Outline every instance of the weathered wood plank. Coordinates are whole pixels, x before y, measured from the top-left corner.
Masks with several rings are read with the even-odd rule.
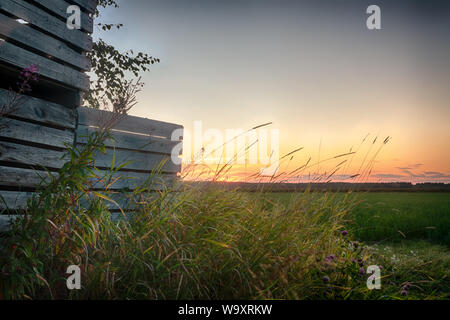
[[[95,164],[96,167],[107,168],[111,167],[114,159],[115,167],[128,163],[124,168],[130,170],[134,170],[157,171],[165,173],[178,173],[181,169],[181,165],[175,164],[171,161],[171,156],[156,154],[117,149],[106,149],[106,153],[94,152]]]
[[[0,232],[5,232],[9,230],[10,228],[10,223],[16,219],[18,218],[18,216],[6,215],[0,215]]]
[[[122,209],[124,211],[136,210],[138,208],[146,205],[151,201],[157,200],[160,196],[159,192],[143,192],[136,194],[131,193],[133,192],[113,191],[100,191],[101,194],[116,202],[116,203],[107,200],[105,203],[109,210],[118,210]],[[170,201],[177,197],[177,193],[176,191],[179,186],[170,186],[170,194],[165,196],[165,201]],[[110,217],[112,217],[116,214],[112,213]]]
[[[83,50],[88,51],[92,50],[92,38],[87,34],[79,30],[69,30],[66,25],[66,23],[31,4],[23,0],[2,0],[0,3],[0,9],[26,21],[31,24],[62,39]]]
[[[152,152],[161,153],[170,155],[174,147],[181,142],[155,137],[144,135],[138,135],[130,133],[115,131],[111,130],[110,134],[112,138],[105,141],[105,146],[111,147]],[[96,130],[95,128],[79,125],[77,129],[77,143],[87,143],[88,135],[92,135]]]
[[[146,192],[135,195],[130,192],[123,192],[119,190],[112,190],[108,191],[98,191],[94,194],[93,192],[88,192],[80,201],[81,206],[88,206],[88,199],[90,200],[98,197],[97,193],[106,196],[105,203],[106,207],[111,210],[119,210],[121,209],[125,211],[136,209],[141,204],[143,204],[150,199],[152,200],[158,197],[158,193],[151,192]],[[16,210],[26,210],[28,206],[28,202],[34,195],[38,197],[37,193],[30,192],[8,191],[0,191],[0,212],[8,210],[12,213]]]
[[[49,174],[56,176],[56,173],[48,173],[45,171],[38,171],[30,169],[26,169],[10,167],[0,166],[0,185],[2,186],[24,188],[34,188],[40,185],[43,181],[48,182],[50,177]]]
[[[65,143],[73,144],[74,138],[74,132],[70,130],[60,130],[18,120],[6,118],[0,118],[0,137],[13,139],[42,144],[55,147],[66,148]]]
[[[109,200],[101,198],[105,200],[105,204],[108,209],[118,209],[120,208],[125,209],[133,205],[131,204],[135,202],[128,195],[128,194],[121,191],[98,191],[94,192],[87,192],[83,198],[79,199],[81,207],[86,207],[89,205],[89,201],[98,197],[97,193],[106,196]]]
[[[3,161],[12,163],[16,163],[35,166],[36,170],[44,167],[49,168],[55,168],[60,169],[68,160],[68,158],[61,159],[66,154],[63,152],[53,150],[45,149],[18,144],[8,142],[0,141],[0,161]]]
[[[176,124],[159,121],[127,115],[124,115],[119,118],[112,127],[113,129],[123,131],[141,134],[149,135],[171,139],[172,133],[178,129],[183,129],[183,126]],[[81,107],[78,108],[79,124],[87,126],[92,126],[101,127],[110,122],[117,117],[117,115],[109,111],[93,109],[91,108]]]
[[[33,97],[16,94],[16,98],[10,114],[25,120],[31,120],[46,124],[73,129],[76,127],[76,111],[63,106]],[[4,106],[9,104],[13,98],[12,95],[15,94],[7,90],[0,88],[0,106]]]
[[[132,190],[138,187],[146,186],[146,191],[158,191],[171,186],[177,179],[176,175],[165,175],[153,176],[144,173],[126,172],[116,172],[111,175],[104,171],[96,171],[97,177],[89,178],[90,185],[85,186],[91,189],[114,191],[127,189]],[[30,188],[34,188],[50,181],[50,176],[57,177],[57,173],[10,167],[0,166],[0,186],[7,187]],[[0,208],[3,209],[7,208],[11,209],[24,209],[27,204],[27,200],[32,197],[33,192],[4,191],[0,191],[0,195],[3,196],[3,202],[0,198]],[[120,202],[120,197],[118,196],[113,200]]]
[[[15,210],[23,210],[27,208],[27,201],[32,198],[32,197],[34,193],[32,192],[28,192],[6,191],[0,191],[0,210],[6,210],[4,209]]]
[[[147,173],[132,172],[118,171],[111,174],[105,171],[100,170],[97,171],[98,177],[90,179],[92,189],[119,190],[128,189],[133,190],[139,187],[146,186],[148,190],[160,190],[173,184],[177,177],[175,174],[170,174],[154,175]]]
[[[63,0],[31,0],[34,2],[48,9],[54,13],[58,16],[63,19],[67,19],[68,15],[67,13],[67,9],[71,4]],[[89,33],[93,34],[93,20],[86,12],[81,12],[81,29]]]
[[[28,200],[32,198],[35,193],[29,192],[5,191],[0,191],[0,210],[8,210],[12,211],[17,210],[25,210],[28,205]],[[135,207],[136,200],[131,199],[130,197],[126,195],[121,192],[99,192],[107,197],[113,201],[106,200],[105,202],[106,206],[110,209],[117,209],[121,208],[127,210]],[[81,204],[86,206],[88,203],[86,199],[80,199]],[[89,193],[89,199],[93,199],[96,195]],[[37,192],[35,196],[38,196]]]
[[[91,63],[84,53],[81,54],[72,49],[65,43],[34,29],[27,25],[21,24],[12,18],[11,18],[0,13],[0,35],[7,39],[11,39],[40,51],[45,56],[49,55],[53,57],[61,60],[83,70],[88,71],[91,67]]]
[[[0,191],[0,211],[11,210],[9,211],[20,210],[25,210],[28,206],[28,200],[32,198],[34,194],[38,198],[38,193],[31,192],[9,191]],[[105,203],[108,208],[112,209],[127,208],[132,206],[137,200],[132,199],[124,193],[116,191],[108,191],[104,192],[97,192],[105,195],[112,201],[106,201]],[[87,205],[88,203],[86,199],[92,199],[97,196],[92,193],[85,194],[88,198],[79,199],[81,203]],[[113,203],[116,202],[117,204]]]
[[[97,5],[97,0],[68,0],[71,2],[78,5],[90,13],[94,13]]]
[[[88,90],[90,85],[88,76],[85,74],[69,67],[40,56],[10,43],[4,41],[0,46],[0,60],[11,65],[21,68],[29,67],[32,64],[38,65],[40,69],[40,75],[52,79],[69,86],[75,88],[85,91]]]

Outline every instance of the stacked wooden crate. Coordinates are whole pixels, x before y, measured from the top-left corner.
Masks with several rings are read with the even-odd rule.
[[[5,228],[12,217],[5,214],[16,214],[26,208],[27,202],[43,181],[56,174],[66,161],[63,157],[68,147],[82,148],[87,142],[87,137],[117,115],[110,112],[80,107],[83,92],[89,89],[89,79],[85,72],[90,71],[91,65],[85,53],[92,49],[93,16],[96,6],[96,0],[0,0],[0,106],[9,105],[12,95],[20,101],[17,108],[0,117],[0,231]],[[106,153],[97,152],[94,163],[99,172],[99,179],[92,182],[92,190],[113,192],[132,189],[148,180],[157,167],[160,172],[159,179],[170,181],[176,177],[182,166],[172,161],[172,152],[181,153],[182,135],[182,126],[153,120],[129,116],[122,116],[114,124],[110,133],[113,138],[106,141]],[[39,65],[39,79],[27,95],[16,96],[10,88],[14,88],[21,70],[31,65]],[[66,24],[67,8],[71,5],[78,5],[81,10],[81,29],[69,29]],[[103,179],[101,174],[124,163],[128,164],[113,173],[113,184]]]
[[[1,0],[0,5],[0,66],[2,77],[2,89],[0,89],[0,104],[7,104],[12,94],[8,89],[15,86],[19,72],[33,64],[39,67],[39,80],[33,87],[29,95],[20,99],[20,105],[1,119],[0,142],[0,188],[8,191],[2,191],[2,195],[7,199],[11,208],[19,207],[23,204],[20,192],[33,190],[40,180],[38,171],[48,170],[55,171],[62,166],[61,156],[67,144],[72,144],[75,138],[76,118],[76,108],[80,105],[82,92],[89,89],[89,77],[84,73],[90,69],[90,62],[85,53],[92,49],[93,20],[91,16],[96,6],[96,0],[79,0],[67,2],[62,0]],[[67,28],[66,21],[68,16],[67,9],[73,2],[82,9],[81,30]],[[18,199],[17,203],[12,203],[14,197]]]
[[[89,137],[100,128],[109,127],[109,137],[105,142],[106,150],[102,152],[96,152],[94,163],[100,179],[93,179],[91,188],[100,191],[108,190],[114,192],[122,190],[132,190],[145,184],[148,189],[155,191],[168,186],[177,178],[177,173],[181,171],[180,155],[182,150],[182,139],[183,129],[181,125],[149,119],[127,115],[118,115],[112,112],[83,107],[77,108],[78,120],[76,134],[76,148],[82,148],[87,142]],[[100,178],[106,176],[108,180]]]
[[[19,103],[0,119],[0,209],[8,208],[12,210],[25,208],[27,199],[48,174],[55,174],[65,161],[61,159],[67,145],[74,144],[77,118],[76,108],[80,105],[83,92],[89,89],[89,78],[85,72],[90,70],[91,64],[85,53],[92,49],[93,14],[96,7],[96,0],[0,0],[0,105],[4,106],[10,104],[13,96]],[[32,84],[32,90],[25,96],[16,96],[10,89],[16,89],[20,71],[33,65],[39,66],[39,81]],[[67,26],[67,8],[75,3],[81,10],[81,29],[70,30]]]

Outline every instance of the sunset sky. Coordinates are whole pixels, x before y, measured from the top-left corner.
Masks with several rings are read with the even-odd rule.
[[[336,179],[357,173],[365,158],[364,168],[387,136],[393,137],[382,149],[368,169],[372,169],[370,181],[431,181],[450,182],[450,37],[450,1],[371,1],[331,0],[327,1],[243,0],[238,1],[176,0],[120,0],[120,8],[103,10],[101,21],[107,23],[124,23],[123,30],[109,32],[95,31],[94,38],[100,37],[124,51],[130,49],[144,51],[162,60],[142,77],[146,85],[138,97],[139,103],[132,111],[133,115],[182,124],[186,131],[192,132],[195,121],[202,121],[203,129],[216,129],[223,133],[227,129],[246,129],[272,121],[270,128],[280,130],[280,156],[304,146],[286,166],[288,171],[305,164],[310,157],[312,163],[357,149],[363,139],[367,137],[356,155],[337,159],[308,168],[302,174],[329,173],[343,160],[349,160],[336,174]],[[374,3],[381,7],[381,30],[368,30],[366,26],[366,7]],[[230,179],[241,180],[245,166],[237,166],[229,173]],[[247,174],[256,169],[247,165]],[[375,136],[379,137],[375,145],[371,146]]]

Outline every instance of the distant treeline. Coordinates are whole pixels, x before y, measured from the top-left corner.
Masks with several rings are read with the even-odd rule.
[[[440,183],[421,183],[415,184],[402,182],[388,183],[341,183],[337,182],[323,183],[254,183],[232,182],[185,182],[191,184],[202,185],[206,187],[213,185],[217,186],[221,186],[228,189],[237,189],[249,192],[259,191],[276,192],[296,192],[303,191],[308,189],[314,191],[335,191],[376,192],[450,192],[450,184]]]

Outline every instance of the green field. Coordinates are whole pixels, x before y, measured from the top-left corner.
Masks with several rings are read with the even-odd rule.
[[[389,273],[383,282],[387,291],[393,290],[401,284],[408,283],[411,287],[409,294],[415,291],[414,299],[434,299],[438,296],[449,298],[450,294],[450,193],[408,193],[393,192],[389,193],[355,193],[350,196],[352,204],[346,223],[346,227],[352,238],[362,242],[372,251],[374,261],[382,265],[389,265]],[[288,204],[294,198],[303,195],[292,193],[272,193],[266,195],[268,200]],[[344,197],[344,193],[326,194],[317,193],[317,198],[330,197],[338,201]]]
[[[448,245],[450,194],[426,193],[279,193],[247,192],[189,185],[175,193],[168,188],[157,195],[140,191],[132,196],[140,196],[133,215],[115,221],[111,220],[105,197],[99,194],[92,198],[85,191],[88,175],[81,183],[74,173],[83,164],[75,160],[69,171],[29,204],[27,219],[17,220],[9,234],[2,237],[3,245],[0,249],[0,299],[277,299],[448,299],[450,291],[450,253]],[[83,265],[83,290],[67,290],[65,279],[67,265]],[[368,267],[378,266],[381,271],[381,290],[371,290],[367,287]],[[90,207],[82,205],[90,200]]]
[[[414,193],[392,192],[390,193],[355,193],[350,197],[354,203],[353,207],[350,211],[349,220],[347,224],[348,228],[356,239],[369,242],[385,243],[398,242],[402,240],[425,240],[437,244],[450,246],[450,193]],[[299,196],[299,194],[289,193],[272,193],[267,196],[271,199],[287,202],[293,197]],[[344,194],[334,194],[337,199],[343,198]]]
[[[353,230],[356,238],[366,241],[389,242],[404,240],[426,240],[435,243],[446,245],[450,245],[450,194],[446,193],[367,193],[356,197],[361,199],[360,201],[352,211],[351,216],[353,220],[348,227]]]

